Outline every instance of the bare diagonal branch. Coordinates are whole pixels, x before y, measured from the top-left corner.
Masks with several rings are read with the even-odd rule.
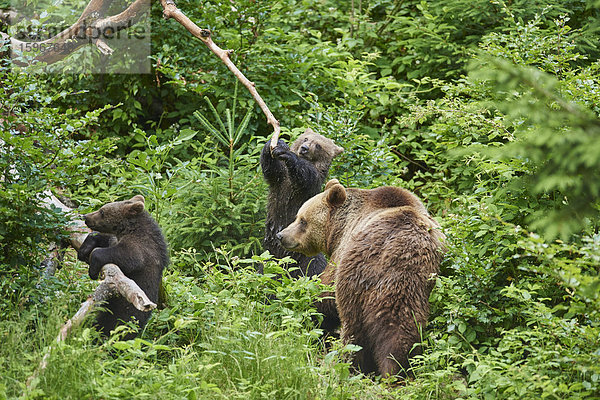
[[[271,141],[271,148],[276,147],[280,132],[280,126],[279,122],[270,111],[266,104],[257,91],[254,83],[245,77],[241,71],[234,65],[229,56],[232,50],[224,50],[214,43],[211,37],[211,31],[207,29],[203,29],[199,27],[179,10],[172,0],[160,0],[163,8],[163,14],[166,19],[172,18],[178,22],[188,30],[195,37],[203,41],[212,52],[220,58],[227,67],[248,90],[267,118],[267,123],[273,127],[273,135]]]

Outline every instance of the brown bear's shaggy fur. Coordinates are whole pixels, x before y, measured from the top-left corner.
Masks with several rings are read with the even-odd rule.
[[[86,225],[93,230],[99,232],[88,235],[78,252],[78,258],[89,264],[89,277],[97,280],[101,268],[108,263],[116,264],[126,276],[135,281],[152,302],[158,302],[162,273],[168,262],[168,252],[166,242],[158,225],[145,209],[143,196],[138,195],[129,200],[109,203],[101,207],[98,211],[84,215]],[[96,326],[105,337],[122,321],[130,321],[133,316],[142,330],[149,318],[152,312],[141,312],[121,296],[117,296],[108,300],[104,310],[97,314]],[[136,334],[128,334],[125,339],[133,338]]]
[[[383,375],[394,375],[409,368],[408,358],[415,354],[414,345],[419,342],[421,329],[426,325],[429,312],[429,296],[434,283],[433,277],[438,273],[443,247],[441,240],[443,236],[436,221],[432,219],[419,199],[409,191],[396,187],[382,187],[370,190],[346,189],[335,179],[327,183],[325,191],[306,202],[300,209],[294,222],[277,235],[286,249],[310,255],[324,252],[331,257],[325,275],[334,274],[336,303],[342,324],[343,340],[363,347],[355,356],[354,365],[365,373],[376,372]]]
[[[271,152],[269,140],[264,146],[261,155],[261,165],[265,181],[269,184],[269,191],[264,246],[271,254],[280,259],[289,256],[295,260],[296,264],[286,266],[290,268],[299,267],[289,273],[293,277],[318,275],[325,269],[326,261],[322,254],[317,254],[313,257],[308,257],[298,253],[286,251],[276,238],[276,234],[291,223],[294,219],[299,208],[305,201],[321,191],[322,186],[328,174],[332,159],[342,153],[343,149],[331,140],[309,129],[297,138],[289,148],[282,139]]]

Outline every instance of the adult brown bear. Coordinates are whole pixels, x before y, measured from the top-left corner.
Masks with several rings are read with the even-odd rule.
[[[342,325],[342,337],[344,341],[361,346],[362,350],[356,353],[354,365],[365,373],[375,372],[385,376],[409,370],[408,359],[419,350],[413,346],[420,341],[421,329],[426,325],[429,312],[429,298],[442,256],[443,245],[438,223],[430,217],[421,201],[409,191],[396,187],[382,187],[370,190],[346,189],[336,180],[331,180],[327,184],[324,192],[315,196],[302,205],[294,222],[277,235],[285,249],[309,255],[325,252],[330,258],[325,275],[333,276],[335,283],[335,299]]]
[[[88,236],[78,251],[78,259],[89,264],[89,277],[96,280],[103,265],[110,263],[116,264],[126,276],[135,281],[154,304],[158,302],[163,270],[169,262],[167,245],[159,226],[145,209],[143,196],[137,195],[129,200],[109,203],[103,206],[97,211],[84,215],[86,226],[96,231]],[[140,331],[146,324],[152,312],[142,312],[121,296],[116,296],[109,299],[104,306],[105,310],[97,314],[96,325],[101,333],[106,336],[123,321],[128,322],[133,318],[139,325]],[[134,338],[136,333],[125,335],[126,339]]]

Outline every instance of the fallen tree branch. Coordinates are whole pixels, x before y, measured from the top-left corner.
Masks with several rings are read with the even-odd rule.
[[[94,43],[102,54],[112,54],[112,49],[101,39],[109,37],[120,31],[136,24],[139,20],[149,9],[149,0],[136,0],[125,10],[119,14],[105,18],[100,18],[113,1],[111,0],[91,0],[75,23],[55,36],[46,40],[34,42],[25,42],[12,37],[0,31],[0,36],[4,41],[8,41],[13,50],[18,49],[24,52],[34,49],[41,51],[33,60],[51,64],[63,59],[81,47],[89,43]],[[22,66],[27,64],[15,59],[16,64]]]
[[[61,329],[56,341],[59,343],[65,340],[72,328],[80,325],[95,304],[99,304],[116,295],[120,295],[126,299],[135,306],[138,310],[146,312],[150,311],[156,308],[156,304],[151,301],[135,281],[125,276],[118,266],[114,264],[107,264],[102,267],[101,274],[103,280],[93,293],[88,298],[73,317],[67,321]]]
[[[54,276],[61,265],[64,259],[64,248],[62,243],[53,243],[50,247],[48,256],[42,261],[40,265],[43,269],[46,277]]]
[[[64,204],[49,190],[48,190],[43,193],[43,205],[47,208],[53,207],[59,209],[64,213],[71,216],[70,224],[66,228],[69,233],[69,238],[71,246],[76,250],[79,249],[87,236],[91,231],[81,219],[77,218],[73,210]]]
[[[247,79],[231,60],[230,55],[234,50],[223,50],[213,42],[211,35],[211,31],[207,29],[203,29],[199,27],[179,10],[176,5],[172,0],[160,0],[163,8],[163,15],[165,19],[173,18],[190,32],[194,36],[204,42],[209,49],[222,60],[222,61],[240,82],[246,87],[265,115],[267,119],[267,123],[273,127],[273,135],[271,141],[271,150],[276,146],[280,133],[280,125],[278,121],[271,112],[264,101],[256,90],[255,83]]]
[[[156,308],[156,304],[152,302],[138,285],[132,280],[126,277],[117,265],[113,264],[107,264],[102,267],[101,274],[103,280],[93,293],[87,299],[73,317],[66,322],[60,330],[56,340],[57,345],[65,341],[72,329],[80,325],[96,304],[100,304],[103,302],[116,295],[121,295],[134,305],[138,310],[147,312]],[[31,387],[32,382],[45,370],[48,365],[48,361],[53,348],[51,345],[36,370],[27,380],[27,390]]]
[[[77,218],[73,210],[61,202],[49,189],[43,192],[42,200],[42,205],[46,208],[57,208],[67,215],[71,215],[70,222],[66,229],[69,233],[69,243],[77,251],[87,236],[91,231],[81,219]],[[50,246],[48,256],[42,261],[41,266],[43,267],[46,276],[53,276],[56,272],[63,260],[64,249],[68,245],[65,243],[54,243]]]

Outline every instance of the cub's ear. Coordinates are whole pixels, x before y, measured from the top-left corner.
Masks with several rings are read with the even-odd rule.
[[[345,150],[341,147],[336,145],[335,146],[333,150],[333,156],[335,157],[343,153],[344,151]]]
[[[130,201],[135,202],[140,202],[144,204],[145,202],[145,200],[143,196],[141,195],[136,195],[130,199]]]
[[[129,203],[125,204],[125,210],[127,214],[132,215],[136,215],[140,213],[144,210],[144,203],[139,201]]]
[[[332,187],[332,186],[336,184],[340,184],[340,182],[336,179],[332,179],[328,181],[325,186],[325,190],[327,190]]]
[[[328,184],[329,188],[326,197],[327,204],[331,207],[338,207],[342,205],[345,201],[347,197],[345,188],[338,182],[333,184],[334,185],[329,185],[330,181]]]

